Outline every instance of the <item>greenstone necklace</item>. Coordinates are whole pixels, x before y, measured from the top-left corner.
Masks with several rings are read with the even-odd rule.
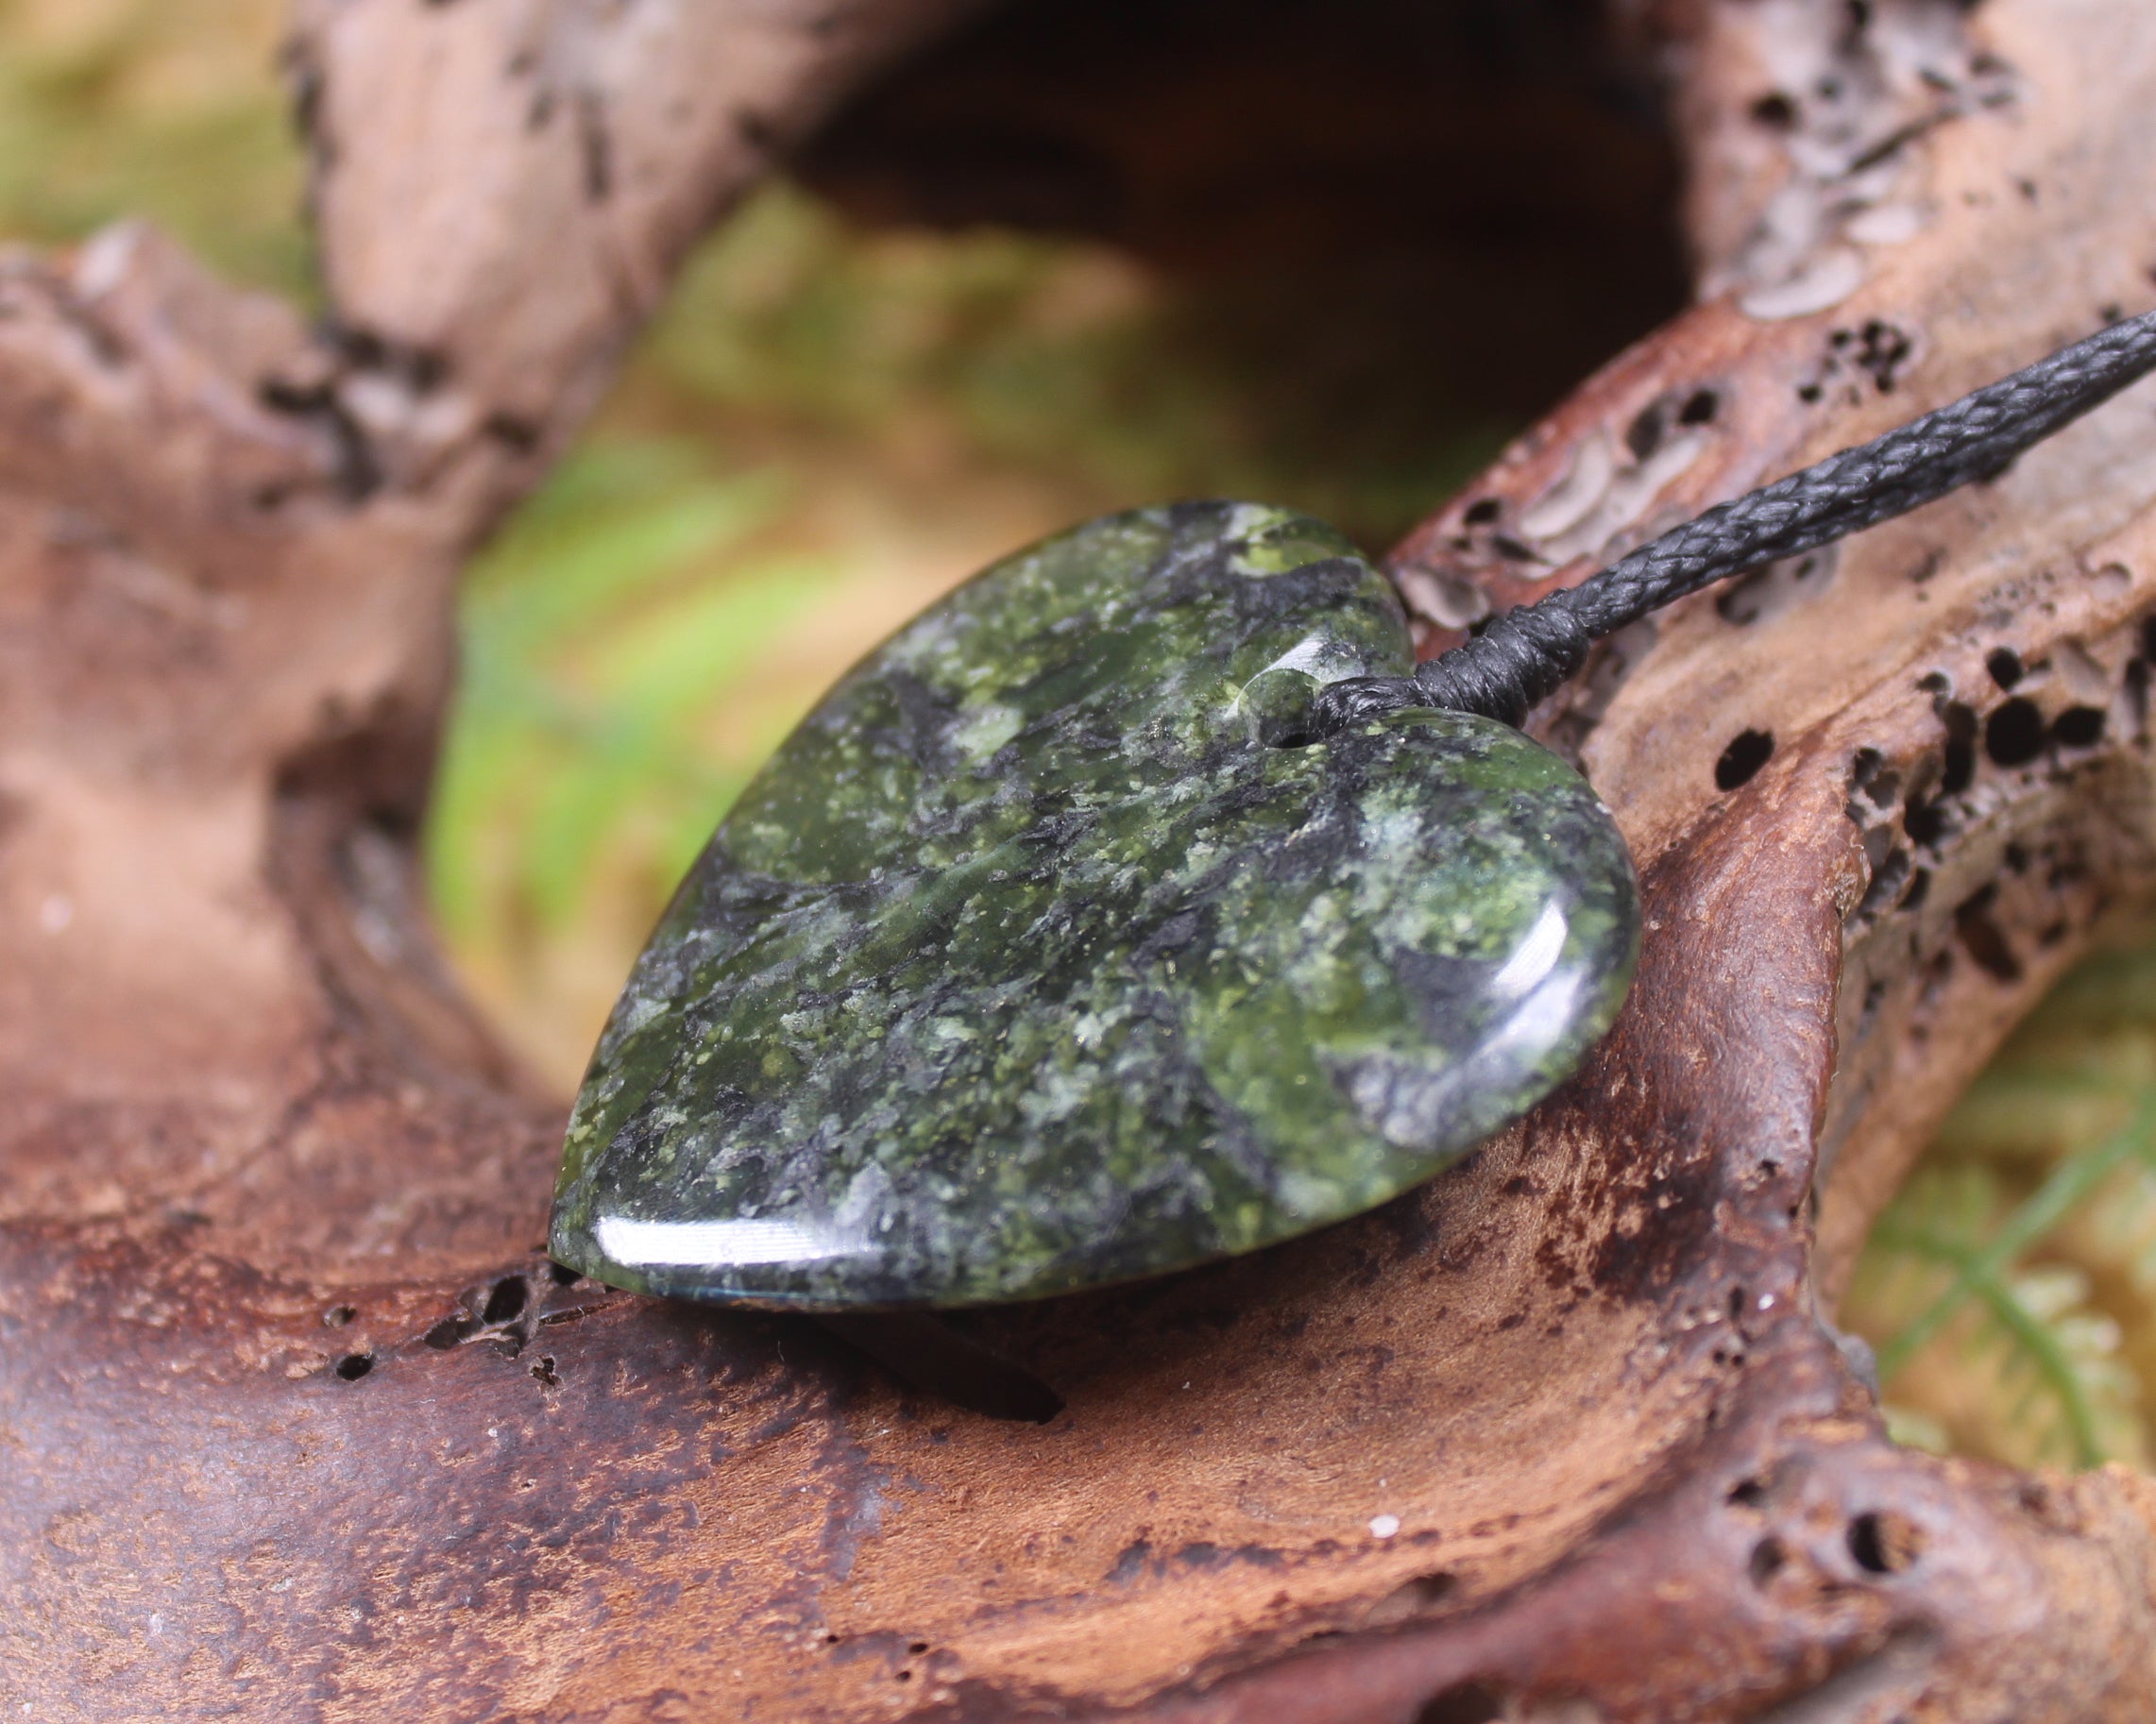
[[[1040,1297],[1176,1270],[1289,1238],[1375,1207],[1454,1162],[1561,1084],[1608,1029],[1625,998],[1640,933],[1638,889],[1622,836],[1583,779],[1514,725],[1580,667],[1591,641],[1711,581],[1818,546],[1984,477],[2156,365],[2155,313],[2115,326],[1941,411],[1703,516],[1419,668],[1391,583],[1328,526],[1291,512],[1232,501],[1177,504],[1094,520],[1000,562],[926,611],[844,678],[788,739],[721,825],[660,921],[604,1031],[572,1115],[554,1207],[553,1256],[601,1281],[661,1295],[823,1311],[958,1307]]]

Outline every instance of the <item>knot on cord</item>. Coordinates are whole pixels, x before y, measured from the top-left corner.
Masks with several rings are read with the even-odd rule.
[[[1537,604],[1504,614],[1470,640],[1402,677],[1348,679],[1326,686],[1316,697],[1315,718],[1318,734],[1328,734],[1416,706],[1474,713],[1518,727],[1530,708],[1578,671],[1593,643],[1591,632],[1558,593]]]
[[[2156,368],[2156,313],[2148,313],[2105,330],[1927,415],[1698,516],[1636,549],[1582,583],[1501,616],[1476,636],[1403,677],[1352,679],[1327,686],[1317,697],[1316,716],[1320,734],[1415,705],[1478,713],[1512,725],[1580,669],[1592,642],[1702,587],[1773,560],[1796,555],[1920,506],[1969,482],[1995,478],[2023,452]]]
[[[1412,679],[1422,693],[1422,703],[1443,709],[1473,712],[1517,727],[1534,705],[1575,675],[1587,658],[1594,635],[1568,602],[1569,593],[1559,593],[1537,604],[1505,613],[1463,645],[1419,666]]]

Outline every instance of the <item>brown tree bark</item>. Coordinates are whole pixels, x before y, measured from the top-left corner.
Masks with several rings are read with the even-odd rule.
[[[565,1286],[538,1251],[560,1115],[514,1073],[441,973],[416,904],[410,850],[450,668],[450,592],[459,556],[556,451],[696,231],[846,91],[959,11],[952,5],[310,0],[297,40],[334,332],[218,285],[138,228],[0,274],[0,1708],[8,1717],[1079,1718],[1329,1720],[2131,1720],[2156,1687],[2156,1491],[2124,1471],[2041,1477],[1896,1450],[1816,1308],[1945,1105],[2036,992],[2155,881],[2147,700],[2156,575],[2156,438],[2136,391],[1985,487],[1635,631],[1536,721],[1583,762],[1634,843],[1649,904],[1641,977],[1617,1034],[1568,1090],[1460,1171],[1363,1222],[1217,1270],[983,1321],[1069,1398],[1044,1428],[984,1421],[904,1390],[807,1326]],[[1440,643],[1466,605],[1516,603],[1689,513],[1944,399],[2152,297],[2156,23],[2104,0],[1676,1],[1627,16],[1671,65],[1704,299],[1590,380],[1398,551],[1397,576]],[[2010,695],[1984,669],[2003,645],[2027,670]]]

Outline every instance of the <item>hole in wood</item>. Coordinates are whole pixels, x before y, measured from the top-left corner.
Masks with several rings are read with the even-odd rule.
[[[1483,1682],[1471,1681],[1451,1685],[1432,1697],[1415,1716],[1415,1724],[1499,1724],[1504,1714],[1504,1699],[1496,1689]]]
[[[1679,414],[1679,422],[1689,427],[1702,426],[1712,422],[1720,410],[1720,397],[1716,391],[1709,388],[1703,388],[1694,392],[1686,401]]]
[[[503,1277],[495,1283],[483,1312],[483,1320],[488,1324],[503,1324],[512,1321],[524,1310],[529,1295],[529,1284],[525,1277],[519,1275]]]
[[[1964,703],[1949,701],[1940,713],[1946,731],[1946,739],[1943,753],[1939,792],[1941,796],[1956,796],[1967,789],[1974,777],[1978,731],[1976,711]]]
[[[1714,777],[1717,787],[1724,791],[1734,790],[1748,782],[1771,756],[1774,749],[1774,739],[1770,732],[1748,729],[1736,735],[1724,750],[1714,768]]]
[[[1458,1593],[1458,1582],[1455,1576],[1447,1571],[1435,1571],[1412,1578],[1396,1588],[1372,1607],[1365,1620],[1365,1626],[1378,1627],[1411,1621],[1432,1613]]]
[[[2053,736],[2062,747],[2078,749],[2091,747],[2102,739],[2106,723],[2106,714],[2100,709],[2083,704],[2066,708],[2053,722]]]
[[[1955,928],[1969,955],[1981,970],[1998,981],[2009,984],[2020,981],[2024,970],[1993,913],[1996,891],[1995,886],[1988,883],[1955,910]]]
[[[1997,765],[2010,768],[2023,765],[2034,759],[2043,750],[2046,727],[2040,709],[2029,700],[2017,696],[2004,702],[1993,712],[1985,726],[1984,739],[1987,755]]]
[[[1875,1511],[1859,1514],[1849,1524],[1846,1542],[1853,1560],[1867,1572],[1879,1575],[1898,1574],[1911,1567],[1921,1555],[1925,1540],[1922,1530],[1907,1517],[1893,1511]]]

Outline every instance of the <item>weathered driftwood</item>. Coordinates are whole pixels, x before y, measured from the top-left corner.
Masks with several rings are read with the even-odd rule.
[[[701,222],[854,80],[955,8],[346,2],[308,9],[295,52],[317,147],[332,342],[131,230],[0,278],[0,1703],[8,1717],[1031,1717],[1326,1720],[2138,1719],[2156,1682],[2156,1491],[2126,1473],[2041,1478],[1895,1450],[1815,1306],[1951,1094],[2105,916],[2152,886],[2145,615],[2156,600],[2156,444],[2141,391],[2001,479],[1823,558],[1691,602],[1615,647],[1539,723],[1583,760],[1636,845],[1651,913],[1640,982],[1617,1036],[1570,1089],[1462,1171],[1360,1224],[1214,1272],[982,1321],[1069,1397],[1044,1428],[963,1415],[905,1391],[806,1324],[677,1309],[558,1281],[537,1251],[559,1112],[522,1087],[440,974],[414,903],[410,849],[450,664],[448,596],[458,554],[553,451]],[[1759,0],[1638,19],[1671,53],[1707,300],[1597,376],[1399,553],[1403,590],[1440,622],[1576,575],[1651,528],[1946,397],[2148,298],[2156,239],[2156,24],[2105,0]]]

